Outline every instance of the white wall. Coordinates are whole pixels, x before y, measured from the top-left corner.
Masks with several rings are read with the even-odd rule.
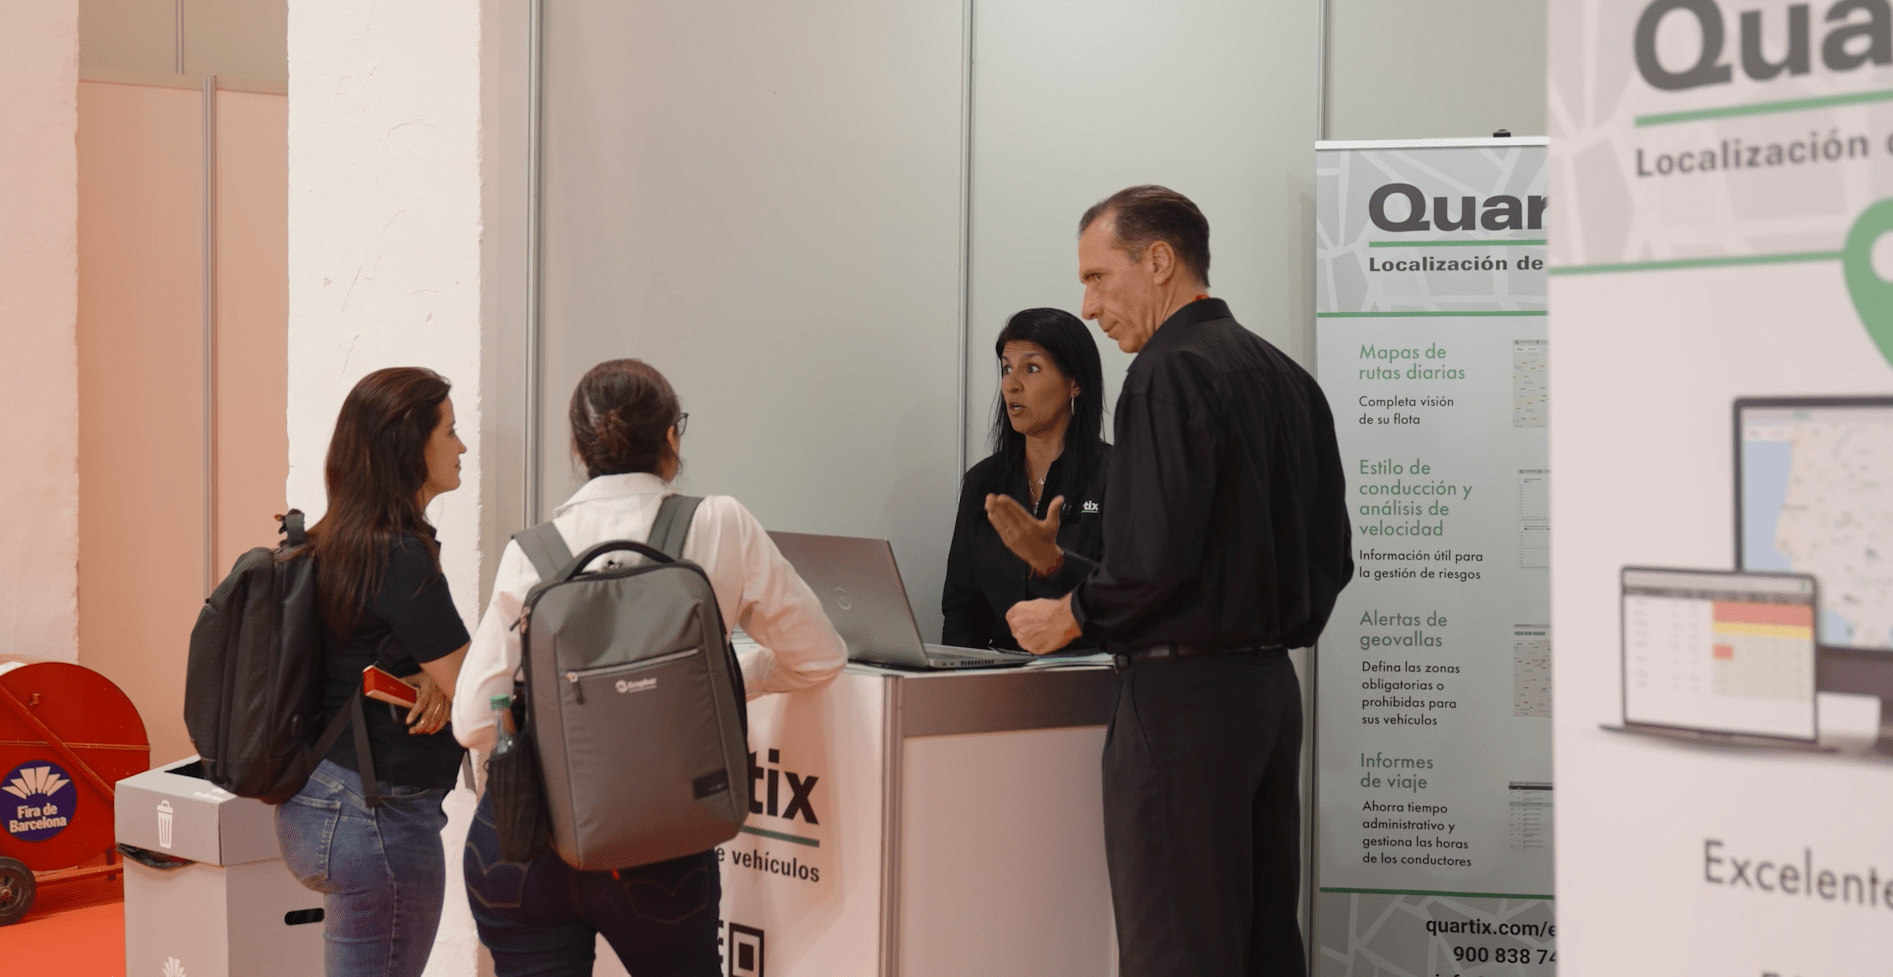
[[[429,513],[440,531],[443,563],[458,606],[470,623],[478,618],[482,402],[481,290],[480,11],[476,0],[455,0],[389,5],[360,0],[292,4],[290,16],[289,229],[289,504],[305,509],[313,522],[325,508],[322,465],[340,403],[358,379],[378,368],[413,365],[433,368],[452,381],[458,429],[469,450],[462,460],[463,488],[439,499]]]
[[[1488,136],[1502,126],[1516,135],[1545,135],[1547,0],[1327,0],[1330,7],[1328,85],[1329,139],[1387,139]]]
[[[77,135],[78,0],[0,4],[0,117],[8,130],[0,143],[0,172],[6,175],[6,190],[0,194],[0,460],[0,637],[0,655],[77,661],[78,458],[77,275]]]
[[[296,0],[289,12],[289,454],[288,501],[317,517],[325,508],[321,466],[340,402],[358,378],[378,368],[402,365],[430,366],[452,380],[458,428],[470,451],[462,458],[463,488],[436,501],[429,516],[440,530],[443,566],[457,604],[470,629],[477,619],[481,570],[482,412],[481,9],[478,0],[384,3],[373,0]],[[473,973],[477,943],[459,876],[460,854],[472,798],[464,789],[449,797],[450,826],[442,833],[449,870],[443,928],[427,973],[434,975]]]

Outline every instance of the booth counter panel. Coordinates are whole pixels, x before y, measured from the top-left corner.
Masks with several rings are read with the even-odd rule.
[[[923,737],[1001,731],[1107,725],[1116,700],[1117,674],[1106,667],[1013,668],[951,672],[908,673],[854,666],[862,671],[900,679],[899,716],[902,737]]]
[[[1108,972],[1112,944],[1109,894],[1103,854],[1099,757],[1116,690],[1116,674],[1099,667],[918,673],[852,666],[822,690],[762,698],[750,704],[752,814],[742,833],[719,849],[726,972],[733,975],[907,975],[984,973],[1093,974]]]
[[[1036,977],[1098,977],[1111,973],[1115,948],[1104,850],[1099,759],[1106,733],[1101,725],[905,739],[903,746],[898,950],[901,977],[945,977],[970,974],[1030,974]]]

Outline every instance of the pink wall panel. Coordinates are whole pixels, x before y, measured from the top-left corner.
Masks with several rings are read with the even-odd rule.
[[[218,570],[223,572],[248,547],[276,545],[277,533],[273,515],[284,511],[288,456],[286,417],[288,284],[287,272],[287,97],[282,95],[227,91],[218,92],[217,118],[218,408]],[[297,500],[306,508],[317,500]]]
[[[182,726],[181,707],[188,635],[202,601],[201,338],[201,106],[199,93],[188,89],[84,82],[79,89],[80,613],[80,662],[116,681],[138,707],[150,734],[154,765],[194,753]]]

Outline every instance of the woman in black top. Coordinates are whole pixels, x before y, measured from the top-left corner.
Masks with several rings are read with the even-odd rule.
[[[318,602],[327,634],[324,725],[361,695],[363,669],[376,664],[417,687],[417,704],[409,710],[371,700],[363,702],[370,757],[383,801],[377,808],[366,805],[353,728],[348,726],[298,794],[277,809],[276,828],[286,864],[304,885],[324,894],[325,971],[329,977],[419,977],[426,965],[443,907],[445,864],[440,832],[447,820],[441,805],[459,770],[463,752],[448,725],[452,694],[469,639],[441,571],[434,531],[424,516],[429,502],[460,485],[458,456],[466,449],[456,434],[448,381],[428,369],[394,368],[373,372],[354,386],[341,409],[324,467],[329,510],[308,532],[316,564]]]
[[[1110,448],[1101,438],[1103,387],[1100,359],[1091,333],[1077,317],[1060,310],[1039,307],[1014,314],[995,342],[1001,378],[992,436],[994,453],[974,466],[964,477],[942,599],[944,645],[1019,649],[1005,620],[1006,611],[1015,603],[1033,598],[1028,586],[1029,567],[1006,548],[987,518],[985,507],[988,495],[1010,495],[1041,519],[1053,504],[1060,508],[1059,546],[1095,559],[1101,552],[1101,514]]]

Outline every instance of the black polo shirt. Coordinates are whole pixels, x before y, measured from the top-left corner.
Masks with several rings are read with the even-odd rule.
[[[1115,649],[1179,642],[1217,650],[1260,645],[1309,646],[1316,640],[1354,569],[1344,479],[1331,412],[1317,381],[1288,356],[1235,321],[1224,301],[1203,298],[1176,311],[1152,336],[1130,365],[1115,411],[1115,454],[1107,482],[1111,506],[1104,512],[1102,562],[1070,553],[1058,574],[1034,584],[1040,596],[1072,595],[1072,611],[1080,625]]]
[[[469,643],[470,637],[450,597],[447,581],[420,538],[408,534],[391,547],[381,586],[368,600],[354,633],[343,641],[331,640],[326,658],[324,727],[352,698],[361,696],[361,672],[376,661],[379,649],[386,669],[403,678],[420,673],[420,663],[440,659]],[[434,734],[412,735],[404,720],[408,710],[375,700],[363,700],[372,756],[378,779],[406,787],[453,788],[464,751],[454,737],[450,722]],[[359,774],[352,727],[346,726],[326,758]]]
[[[989,456],[970,469],[964,478],[949,556],[942,603],[944,617],[942,643],[960,647],[1019,649],[1004,616],[1011,605],[1034,597],[1028,578],[1030,567],[1007,549],[983,509],[987,495],[1009,495],[1041,519],[1051,499],[1064,496],[1057,542],[1065,551],[1096,559],[1103,549],[1102,517],[1112,447],[1099,441],[1090,472],[1067,471],[1065,456],[1052,462],[1038,505],[1031,502],[1024,471],[1016,472],[1010,480],[1003,479],[999,455]],[[1070,647],[1085,647],[1096,643],[1080,639]]]

